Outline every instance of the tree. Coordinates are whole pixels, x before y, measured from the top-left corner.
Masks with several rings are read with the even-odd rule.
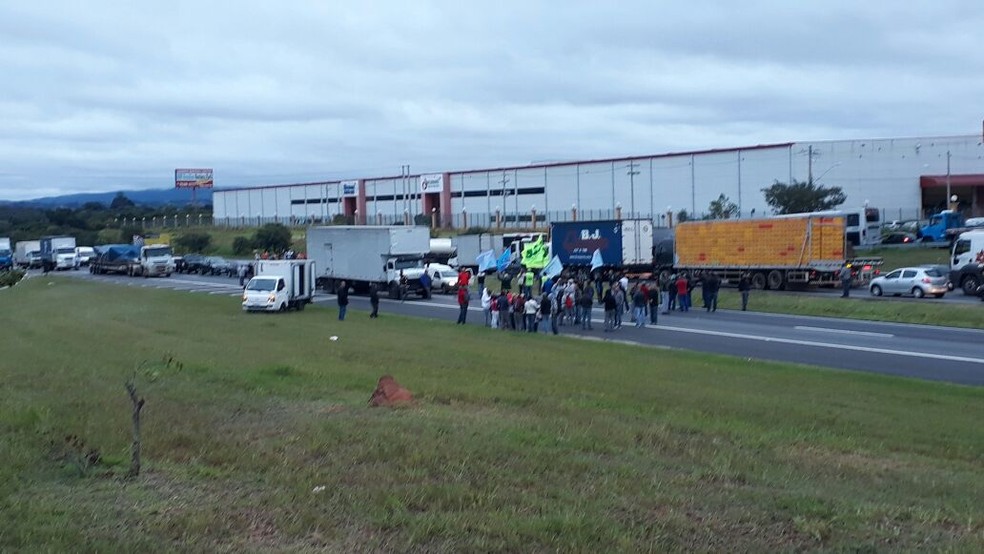
[[[112,201],[110,205],[110,209],[121,209],[135,206],[134,202],[125,196],[125,194],[121,192],[118,192],[115,197]]]
[[[283,225],[278,223],[266,224],[255,232],[253,243],[256,248],[276,253],[284,252],[290,248],[292,240],[290,229]]]
[[[686,209],[681,209],[677,214],[677,222],[681,223],[691,220],[690,214],[689,214]]]
[[[788,185],[777,180],[772,186],[762,189],[767,203],[775,213],[780,215],[785,214],[812,212],[832,209],[844,203],[846,196],[840,187],[828,187],[819,185],[812,181],[804,182],[793,180],[792,184]]]
[[[708,219],[729,219],[738,215],[739,213],[739,209],[737,205],[730,200],[727,196],[722,193],[717,199],[710,202],[708,210]]]

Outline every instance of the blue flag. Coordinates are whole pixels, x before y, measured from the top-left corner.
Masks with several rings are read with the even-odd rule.
[[[554,276],[560,275],[563,271],[563,266],[559,257],[555,255],[549,263],[545,266],[541,272],[541,276],[544,281]]]
[[[510,262],[510,251],[506,248],[496,261],[496,265],[497,271],[503,271],[509,266]]]
[[[598,268],[603,266],[604,264],[601,253],[600,249],[596,249],[592,255],[591,264],[591,272]]]
[[[493,249],[492,251],[491,249],[479,254],[476,259],[478,270],[480,273],[490,269],[496,268],[496,260]]]

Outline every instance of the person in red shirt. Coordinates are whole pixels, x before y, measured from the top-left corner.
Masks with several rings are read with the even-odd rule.
[[[677,297],[681,313],[689,311],[690,305],[689,288],[689,284],[686,274],[681,273],[676,282]]]
[[[466,286],[458,288],[457,297],[460,311],[458,317],[457,324],[466,324],[467,313],[470,300],[470,289]]]

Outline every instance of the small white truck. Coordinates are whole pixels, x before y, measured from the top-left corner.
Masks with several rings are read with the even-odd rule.
[[[262,260],[257,262],[256,275],[250,279],[245,288],[242,299],[242,307],[244,311],[284,312],[290,309],[303,310],[306,304],[312,302],[315,291],[315,262],[311,260]]]
[[[27,240],[25,241],[18,241],[15,245],[14,263],[17,265],[24,268],[36,268],[41,266],[40,249],[40,240]]]
[[[417,294],[424,298],[430,298],[431,290],[421,285],[420,279],[424,272],[424,258],[430,250],[430,233],[428,227],[418,226],[313,226],[307,230],[307,256],[318,264],[317,285],[330,293],[334,293],[341,282],[358,293],[367,293],[374,284],[380,292],[386,291],[391,298],[398,298],[405,293]],[[401,287],[401,274],[406,282]]]

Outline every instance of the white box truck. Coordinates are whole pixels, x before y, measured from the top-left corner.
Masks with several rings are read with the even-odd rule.
[[[27,240],[25,241],[18,241],[15,245],[14,263],[17,265],[24,268],[37,268],[41,266],[40,249],[40,240]]]
[[[430,298],[430,291],[421,285],[420,278],[424,271],[424,258],[430,250],[430,236],[428,227],[416,226],[313,226],[307,230],[307,256],[318,264],[317,285],[330,293],[334,293],[342,280],[356,292],[366,293],[373,284],[382,292],[387,292],[391,298],[399,298],[401,294],[401,274],[406,280],[404,292],[418,294],[424,298]]]
[[[305,306],[313,300],[315,289],[315,261],[309,260],[262,260],[256,262],[257,273],[246,285],[242,299],[242,307],[244,311],[286,311],[290,309],[303,310]]]
[[[41,249],[42,264],[46,271],[66,269],[79,269],[78,260],[75,253],[76,241],[74,237],[64,236],[47,236],[40,239]]]

